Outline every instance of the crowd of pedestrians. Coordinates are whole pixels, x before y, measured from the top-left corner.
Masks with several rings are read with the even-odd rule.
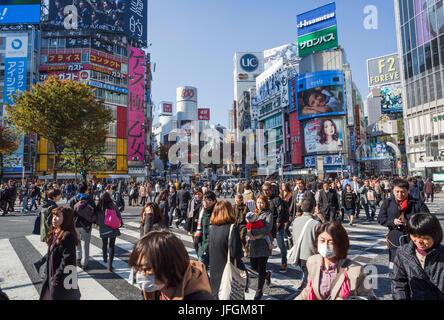
[[[102,240],[103,261],[108,263],[108,270],[112,272],[116,238],[120,235],[119,228],[124,227],[122,213],[125,209],[125,196],[129,206],[140,207],[140,239],[133,249],[129,262],[134,279],[146,300],[181,300],[220,299],[222,290],[227,286],[226,264],[235,265],[240,274],[254,274],[258,280],[254,300],[262,299],[265,284],[269,286],[274,276],[268,268],[268,262],[273,250],[279,248],[281,263],[280,272],[286,272],[289,263],[302,269],[298,300],[351,299],[355,298],[372,299],[376,297],[361,266],[348,258],[350,242],[343,223],[352,227],[359,223],[377,223],[387,228],[387,244],[392,275],[392,293],[394,299],[444,299],[444,254],[442,244],[442,229],[436,217],[429,212],[426,202],[434,200],[435,186],[431,179],[424,181],[418,176],[407,180],[384,177],[362,179],[345,175],[343,179],[281,181],[272,179],[258,179],[231,181],[186,182],[157,180],[140,183],[96,183],[30,184],[22,183],[18,188],[12,180],[1,188],[3,213],[14,212],[15,195],[23,202],[23,213],[43,203],[35,233],[39,233],[42,241],[48,243],[48,254],[34,264],[38,271],[45,264],[45,279],[40,299],[79,299],[81,292],[66,292],[62,267],[73,265],[88,270],[91,229],[97,226]],[[191,260],[181,241],[169,229],[182,228],[189,234],[199,261]],[[66,199],[66,206],[57,206],[61,199]],[[362,209],[366,218],[358,219]],[[27,205],[30,198],[31,208]]]

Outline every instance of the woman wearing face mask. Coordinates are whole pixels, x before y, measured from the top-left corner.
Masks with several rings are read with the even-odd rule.
[[[58,207],[52,211],[53,218],[51,228],[47,236],[48,252],[42,259],[46,259],[46,271],[40,296],[40,300],[79,300],[81,295],[79,290],[77,284],[65,278],[77,279],[72,274],[77,273],[76,262],[76,245],[80,244],[74,225],[74,213],[72,209],[68,207]],[[71,287],[67,288],[65,282],[69,283]]]
[[[167,230],[153,230],[137,242],[130,256],[128,265],[136,271],[136,281],[139,288],[143,291],[144,300],[214,300],[209,281],[204,264],[190,259],[183,243],[172,233]]]
[[[308,278],[308,284],[302,292],[297,296],[295,300],[341,300],[353,297],[364,297],[370,299],[375,299],[375,295],[366,278],[363,267],[356,264],[346,257],[349,247],[349,239],[346,231],[339,222],[334,221],[322,224],[316,232],[315,249],[319,254],[312,256],[307,260]]]
[[[397,252],[394,262],[393,272],[391,278],[392,283],[391,287],[394,300],[444,300],[444,247],[441,243],[443,239],[443,230],[437,217],[429,213],[420,213],[412,216],[408,221],[406,227],[407,233],[412,241],[400,247]]]

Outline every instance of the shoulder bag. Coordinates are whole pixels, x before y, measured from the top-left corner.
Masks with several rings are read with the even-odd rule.
[[[308,226],[311,221],[315,221],[311,217],[305,224],[300,235],[298,239],[298,242],[288,251],[287,256],[287,263],[295,265],[299,265],[299,258],[300,248],[303,237],[304,234]]]
[[[114,205],[114,208],[112,209],[105,209],[105,217],[104,222],[105,224],[113,229],[117,229],[121,225],[121,221],[117,215]]]
[[[247,286],[247,271],[239,269],[236,264],[236,259],[234,259],[234,264],[231,263],[230,258],[230,241],[233,228],[235,224],[231,224],[228,240],[228,251],[227,262],[225,268],[223,272],[218,295],[220,300],[244,300],[245,298],[244,293]]]

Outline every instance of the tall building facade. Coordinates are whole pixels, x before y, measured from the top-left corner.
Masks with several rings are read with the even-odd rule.
[[[443,2],[439,0],[394,0],[398,46],[401,65],[401,75],[404,105],[404,121],[406,140],[406,149],[410,174],[420,174],[424,176],[430,176],[435,173],[444,172],[444,101],[443,97],[444,65],[444,11]]]

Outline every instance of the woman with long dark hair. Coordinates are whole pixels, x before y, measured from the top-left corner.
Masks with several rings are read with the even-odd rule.
[[[319,139],[317,149],[317,151],[338,151],[339,133],[337,127],[335,123],[332,119],[325,119],[320,121],[318,129],[318,135]]]
[[[120,236],[119,228],[114,229],[109,226],[105,223],[105,219],[107,210],[114,210],[120,220],[121,224],[123,223],[121,215],[119,210],[112,199],[111,193],[113,189],[107,188],[106,192],[102,193],[100,197],[99,202],[97,208],[99,231],[102,242],[103,260],[105,263],[108,262],[108,270],[111,271],[113,270],[112,265],[114,257],[115,249],[115,245],[116,237]],[[108,258],[108,246],[109,244],[109,261]]]
[[[46,266],[45,278],[43,284],[40,295],[40,300],[79,300],[81,295],[77,284],[65,278],[78,279],[73,273],[77,273],[76,262],[76,245],[80,244],[74,225],[74,213],[72,209],[68,207],[58,207],[51,212],[53,216],[52,224],[47,236],[48,252],[42,259],[47,261]]]
[[[169,214],[168,195],[168,191],[169,190],[165,189],[161,191],[158,197],[157,201],[162,214],[165,220],[165,224],[168,225],[169,223]]]
[[[141,218],[140,227],[140,239],[149,232],[154,229],[161,228],[166,228],[167,226],[165,218],[162,213],[158,204],[154,202],[150,202],[145,205],[140,214]]]

